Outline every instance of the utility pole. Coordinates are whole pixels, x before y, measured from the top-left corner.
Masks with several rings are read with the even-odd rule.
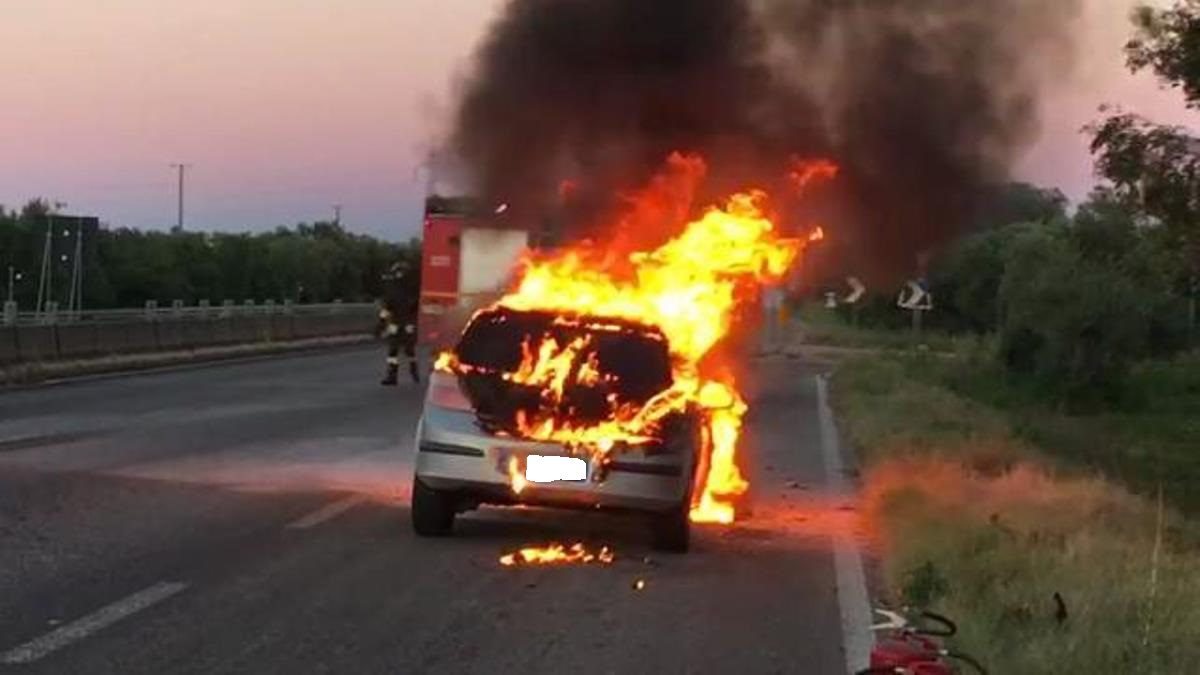
[[[52,274],[51,256],[52,244],[53,214],[46,213],[47,226],[39,277],[39,286],[37,298],[36,314],[40,316],[46,306],[50,302]]]
[[[8,265],[7,302],[12,303],[14,300],[14,295],[15,281],[21,279],[22,275],[16,272],[14,265]]]
[[[333,204],[334,216],[334,225],[340,226],[340,222],[342,206],[341,204]]]
[[[82,235],[83,217],[77,218],[76,238],[74,252],[71,284],[68,307],[68,312],[74,312],[77,317],[82,307],[82,267],[81,263],[82,251]]]
[[[178,198],[177,220],[176,231],[182,231],[184,227],[184,198],[185,172],[191,165],[183,163],[171,164],[171,168],[176,169],[178,174],[178,190],[177,194]]]

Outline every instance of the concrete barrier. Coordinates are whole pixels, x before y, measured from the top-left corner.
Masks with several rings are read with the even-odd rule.
[[[12,326],[0,326],[0,364],[14,363],[20,360],[20,354],[16,340],[16,329]]]
[[[214,320],[210,329],[211,344],[218,345],[227,345],[236,343],[233,331],[233,325],[234,319],[229,317],[224,317]]]
[[[16,327],[16,342],[21,361],[42,361],[53,360],[58,357],[57,343],[53,325],[21,325]]]
[[[375,324],[373,311],[342,311],[330,314],[292,313],[290,308],[272,307],[273,312],[240,310],[222,318],[209,317],[202,314],[167,316],[140,314],[125,320],[0,326],[0,363],[44,362],[226,346],[232,345],[274,343],[307,339],[368,334]]]
[[[231,334],[234,342],[241,343],[249,343],[257,341],[257,335],[256,328],[252,320],[248,317],[234,317],[230,323]]]
[[[254,332],[254,342],[270,342],[274,339],[271,330],[271,326],[270,317],[265,315],[258,315],[251,318]]]
[[[216,345],[214,327],[215,321],[202,318],[180,322],[180,329],[181,347],[193,349]]]
[[[57,336],[57,357],[62,358],[80,358],[98,355],[97,329],[96,324],[84,323],[73,323],[71,324],[59,324],[54,326]]]
[[[158,339],[158,349],[165,350],[176,350],[184,347],[183,330],[181,325],[182,321],[178,319],[164,319],[156,322],[157,335]]]
[[[293,316],[287,315],[277,314],[270,317],[270,330],[273,341],[283,341],[295,339]]]
[[[129,325],[125,323],[101,323],[96,325],[96,341],[98,353],[102,355],[114,355],[126,352],[129,348]]]
[[[127,324],[126,342],[125,347],[120,353],[132,353],[158,350],[157,325],[152,321],[133,321]]]

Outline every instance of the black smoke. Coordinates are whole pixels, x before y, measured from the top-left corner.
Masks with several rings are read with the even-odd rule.
[[[1039,90],[1064,74],[1069,59],[1068,38],[1077,0],[510,0],[484,40],[463,90],[449,144],[474,177],[476,191],[489,200],[511,204],[513,219],[539,219],[554,213],[570,237],[593,231],[619,204],[619,197],[649,179],[672,151],[699,152],[709,163],[709,179],[701,200],[752,184],[781,191],[790,158],[828,156],[842,167],[838,178],[807,206],[828,217],[838,267],[860,276],[894,279],[912,273],[917,255],[934,249],[968,224],[991,186],[1008,178],[1010,165],[1037,132]],[[572,180],[567,211],[561,210],[563,179]]]

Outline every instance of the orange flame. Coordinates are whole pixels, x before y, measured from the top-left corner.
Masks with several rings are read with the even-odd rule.
[[[509,477],[511,489],[518,495],[523,491],[527,484],[527,480],[524,475],[519,459],[515,456],[511,456],[507,463],[507,472]]]
[[[797,191],[805,191],[814,181],[823,180],[829,180],[837,176],[839,168],[836,164],[826,159],[806,160],[796,157],[792,157],[792,167],[788,174],[788,178]]]
[[[544,547],[524,547],[515,552],[502,555],[499,559],[500,564],[504,566],[529,565],[592,564],[610,565],[614,560],[614,554],[606,545],[594,553],[589,551],[582,543],[576,543],[568,547],[554,542]]]
[[[732,499],[749,488],[736,463],[737,442],[747,405],[729,376],[708,374],[701,361],[730,330],[737,290],[749,283],[775,283],[784,275],[807,243],[825,236],[818,227],[805,240],[781,238],[765,210],[766,193],[754,190],[731,195],[722,207],[710,207],[699,218],[684,225],[680,233],[656,248],[618,256],[581,245],[545,258],[526,257],[518,285],[498,305],[517,311],[551,311],[562,315],[561,321],[588,321],[589,328],[604,328],[605,317],[659,328],[668,341],[673,361],[673,384],[641,406],[618,406],[613,396],[609,418],[599,423],[582,423],[560,415],[518,415],[515,426],[522,437],[607,453],[619,444],[638,445],[653,441],[659,424],[670,414],[697,408],[705,418],[703,458],[704,482],[691,511],[692,521],[730,523],[736,518]],[[560,402],[567,382],[594,383],[601,376],[588,337],[561,344],[547,336],[527,336],[517,372],[503,374],[508,380],[542,387],[544,396]],[[672,198],[691,200],[695,187],[683,183],[702,179],[705,165],[700,158],[673,155],[669,163],[675,174],[669,184],[660,179],[634,199],[625,223],[674,218],[674,226],[682,224],[691,203],[672,203]],[[823,160],[793,167],[792,180],[804,183],[836,174],[837,166]],[[510,460],[508,471],[514,492],[526,486],[517,464]],[[463,368],[452,355],[438,358],[438,368],[452,371]]]

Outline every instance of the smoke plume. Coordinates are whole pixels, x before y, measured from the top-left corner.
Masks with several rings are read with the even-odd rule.
[[[784,177],[795,158],[829,157],[841,167],[836,180],[808,199],[803,208],[821,213],[830,226],[839,272],[890,280],[912,273],[917,255],[934,249],[967,225],[990,187],[1008,178],[1012,162],[1038,131],[1038,90],[1065,72],[1070,54],[1068,39],[1078,0],[509,0],[476,53],[474,67],[464,84],[450,140],[451,149],[470,171],[481,197],[512,205],[511,217],[539,220],[554,212],[568,236],[582,236],[611,221],[623,195],[648,181],[672,151],[698,153],[708,161],[707,181],[698,201],[751,185],[787,193]],[[782,209],[785,223],[800,205]]]

